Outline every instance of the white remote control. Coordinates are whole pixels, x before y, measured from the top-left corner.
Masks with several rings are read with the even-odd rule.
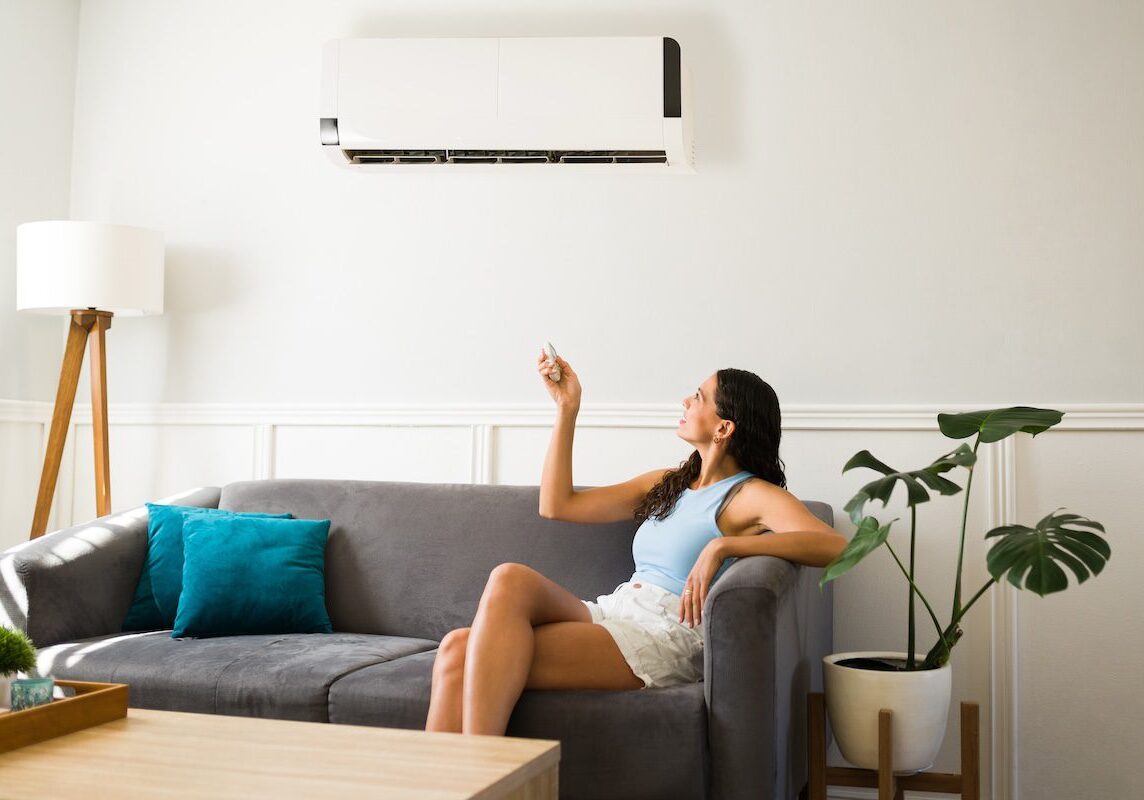
[[[550,342],[546,342],[544,348],[547,355],[549,363],[554,367],[549,377],[555,382],[560,382],[562,375],[560,368],[556,361],[557,354]]]

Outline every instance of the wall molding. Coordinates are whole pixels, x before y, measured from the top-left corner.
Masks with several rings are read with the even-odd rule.
[[[991,796],[994,800],[1016,800],[1019,796],[1019,750],[1018,746],[1019,696],[1019,591],[1006,580],[1001,580],[990,591],[992,656],[990,660],[991,704],[992,781]],[[1008,437],[992,449],[988,473],[987,527],[991,530],[996,527],[1017,522],[1017,496],[1016,437]]]
[[[343,403],[304,404],[192,403],[112,403],[109,407],[109,422],[118,425],[414,425],[485,425],[495,427],[550,425],[555,413],[552,403],[442,404],[379,404]],[[905,404],[879,404],[794,405],[782,407],[783,430],[937,430],[936,414],[1006,406],[1010,403]],[[1036,407],[1060,409],[1066,416],[1054,430],[1144,430],[1144,404],[1090,404],[1036,403]],[[577,424],[598,427],[674,427],[681,409],[678,404],[600,403],[582,405]],[[0,400],[0,422],[51,422],[52,402]],[[91,404],[75,403],[71,424],[91,424]]]
[[[51,403],[36,401],[25,401],[0,399],[0,422],[20,423],[24,422],[40,424],[46,424],[50,422],[53,407]]]

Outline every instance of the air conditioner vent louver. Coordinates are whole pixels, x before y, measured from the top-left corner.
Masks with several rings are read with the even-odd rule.
[[[510,164],[527,163],[666,163],[666,152],[661,150],[564,151],[504,150],[343,150],[349,162],[360,164],[455,163],[506,163]]]
[[[442,150],[346,150],[345,152],[348,159],[354,163],[432,163],[444,160],[446,151]]]

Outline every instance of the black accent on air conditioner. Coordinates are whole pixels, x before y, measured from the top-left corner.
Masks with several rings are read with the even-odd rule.
[[[320,129],[321,143],[324,145],[335,145],[339,144],[338,120],[335,118],[320,118]]]
[[[679,44],[672,37],[663,37],[663,78],[664,108],[663,117],[668,118],[681,118],[682,107],[681,88],[681,57]]]
[[[641,151],[633,150],[563,151],[525,150],[409,150],[387,149],[383,150],[342,150],[348,161],[357,164],[449,163],[667,163],[666,152],[662,150]]]

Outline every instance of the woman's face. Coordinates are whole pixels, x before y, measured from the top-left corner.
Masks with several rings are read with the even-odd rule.
[[[687,397],[683,399],[684,414],[678,425],[678,435],[689,443],[705,445],[711,441],[720,420],[715,407],[715,393],[717,385],[717,376],[714,372]]]

